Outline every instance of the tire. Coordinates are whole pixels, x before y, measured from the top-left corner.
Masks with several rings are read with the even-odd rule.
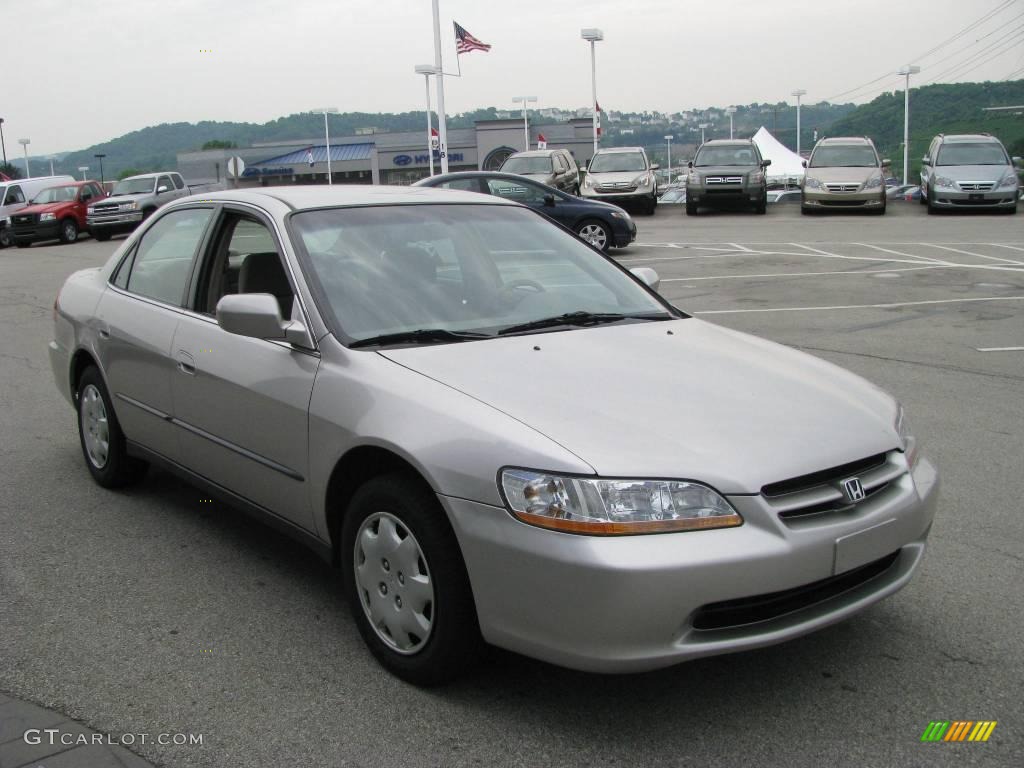
[[[110,240],[112,236],[112,232],[105,230],[90,230],[90,233],[94,239],[100,242],[105,242]]]
[[[12,247],[13,243],[13,239],[8,227],[0,228],[0,248]]]
[[[577,224],[575,230],[577,235],[583,240],[601,251],[606,252],[612,247],[613,241],[613,236],[611,231],[607,224],[596,219],[588,219]]]
[[[68,218],[61,221],[60,238],[60,242],[64,244],[69,244],[77,241],[79,232],[77,223],[73,218]]]
[[[458,542],[433,492],[420,479],[403,472],[373,478],[356,491],[345,514],[340,539],[344,593],[363,639],[377,660],[394,675],[417,686],[431,686],[449,682],[468,670],[479,659],[484,645],[479,629],[472,592]]]
[[[95,481],[104,488],[118,488],[137,482],[145,473],[147,464],[127,454],[125,438],[117,420],[105,383],[97,368],[89,365],[79,379],[76,395],[80,441],[86,465]]]
[[[21,240],[15,239],[14,241],[15,245],[19,248],[28,248],[32,245],[31,241],[25,240]]]
[[[918,201],[920,205],[926,205],[927,203],[927,199],[922,190],[922,192],[918,198]]]
[[[932,205],[930,199],[925,202],[927,209],[927,215],[934,215],[938,213],[938,209]]]
[[[812,215],[813,211],[802,204],[800,210],[802,215],[807,216]]]
[[[570,192],[570,194],[575,195],[573,196],[579,197],[580,195],[580,188],[578,184],[575,184]]]
[[[658,203],[658,198],[656,192],[655,193],[648,202],[646,206],[645,211],[647,215],[654,215],[656,211]]]
[[[146,221],[155,211],[155,208],[147,208],[143,210],[143,214],[142,221]]]
[[[767,196],[766,191],[762,196],[760,200],[755,206],[754,211],[759,215],[763,215],[767,213]]]
[[[686,203],[686,215],[691,216],[697,215],[698,209],[698,205],[694,202],[692,202],[688,199]]]

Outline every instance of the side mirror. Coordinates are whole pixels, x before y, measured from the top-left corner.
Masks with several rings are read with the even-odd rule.
[[[926,154],[922,159],[922,164],[925,165],[930,165],[930,157]]]
[[[547,207],[554,207],[556,202],[555,196],[550,194],[546,194],[543,199],[543,204]]]
[[[803,160],[802,163],[802,167],[807,168],[808,166],[808,164],[806,160]]]
[[[881,166],[884,167],[890,167],[892,163],[890,158],[883,158],[881,161]]]
[[[659,170],[660,166],[659,164],[651,164],[650,169],[653,171]]]
[[[693,167],[693,161],[691,160],[692,161],[688,161],[687,166],[688,168],[692,169]]]
[[[170,189],[165,185],[161,185],[156,189],[157,194],[159,194],[167,192]]]
[[[766,168],[767,167],[771,165],[772,163],[771,159],[764,159],[761,165]]]
[[[654,291],[658,291],[660,284],[660,277],[654,269],[647,267],[634,267],[629,271],[640,279],[650,288]]]
[[[230,294],[221,298],[216,307],[216,317],[219,326],[229,333],[259,339],[282,340],[304,348],[313,348],[312,341],[305,327],[299,322],[282,320],[278,300],[270,293],[253,293],[251,294]]]
[[[1019,169],[1024,167],[1024,159],[1019,156],[1014,156],[1012,159],[1013,166]]]

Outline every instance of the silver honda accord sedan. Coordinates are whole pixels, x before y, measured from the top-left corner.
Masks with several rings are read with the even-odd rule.
[[[123,244],[104,267],[73,273],[58,294],[50,356],[57,386],[75,408],[86,467],[98,484],[112,489],[135,481],[154,463],[300,539],[342,569],[344,594],[368,648],[392,673],[418,684],[442,683],[468,668],[488,643],[572,668],[602,672],[648,670],[703,656],[749,649],[791,639],[848,617],[906,585],[923,556],[939,489],[935,467],[922,456],[899,403],[870,383],[818,358],[690,317],[660,298],[652,269],[627,270],[543,216],[509,201],[459,191],[338,186],[262,188],[187,198],[163,207]]]

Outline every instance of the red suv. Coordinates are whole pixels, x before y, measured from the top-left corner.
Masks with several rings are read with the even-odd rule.
[[[88,204],[106,196],[98,182],[84,181],[58,185],[41,190],[30,202],[28,206],[17,211],[11,218],[11,240],[19,247],[28,247],[34,242],[57,239],[64,243],[75,242],[80,231],[85,230]]]

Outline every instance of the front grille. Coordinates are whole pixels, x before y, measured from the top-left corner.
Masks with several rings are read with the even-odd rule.
[[[37,223],[38,217],[34,214],[28,214],[26,215],[16,215],[12,217],[12,225],[17,226],[28,226]]]
[[[698,609],[694,615],[693,626],[695,630],[720,630],[767,621],[802,610],[838,597],[882,575],[892,567],[899,555],[899,550],[851,571],[787,590],[709,604]]]
[[[637,189],[636,185],[631,185],[627,183],[619,183],[617,184],[612,184],[599,186],[595,189],[600,193],[610,193],[631,192]]]
[[[705,184],[743,184],[743,176],[710,176],[705,178]]]
[[[861,186],[856,183],[825,183],[824,186],[828,192],[843,193],[850,193],[857,192]]]
[[[92,207],[89,212],[92,213],[106,213],[117,212],[119,206],[116,204],[111,204],[109,205],[97,205]]]
[[[900,453],[896,451],[889,454],[878,454],[864,459],[821,471],[764,486],[761,490],[762,495],[769,507],[786,523],[795,519],[828,514],[852,512],[886,490],[906,472],[905,464],[896,460]],[[859,482],[864,495],[856,501],[852,500],[845,487],[845,483],[853,478]]]
[[[968,191],[989,191],[993,190],[995,186],[995,182],[959,182],[958,184],[961,190]]]

